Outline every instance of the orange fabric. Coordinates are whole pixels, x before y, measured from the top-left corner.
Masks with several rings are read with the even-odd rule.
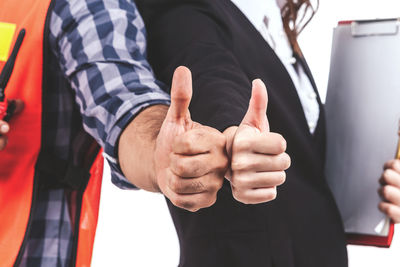
[[[31,207],[34,181],[35,165],[41,148],[42,90],[43,52],[43,36],[46,16],[51,0],[23,0],[23,2],[12,0],[0,0],[0,22],[16,24],[16,29],[13,39],[13,45],[19,32],[23,27],[27,30],[16,61],[13,73],[6,89],[7,99],[22,99],[25,105],[24,110],[19,114],[12,118],[10,125],[11,130],[8,136],[8,143],[6,149],[0,152],[0,266],[12,266],[16,259],[25,235]],[[77,261],[76,266],[90,266],[91,256],[97,222],[103,166],[103,160],[100,152],[91,169],[91,178],[83,197],[80,224]],[[0,71],[3,69],[5,62],[0,61]]]
[[[93,246],[97,224],[99,207],[100,195],[102,181],[103,163],[103,159],[100,152],[91,168],[91,177],[89,183],[83,196],[82,203],[82,207],[80,221],[80,227],[78,245],[78,251],[76,265],[78,267],[90,267],[91,260],[92,256]]]
[[[26,0],[22,1],[8,0],[0,0],[0,22],[13,23],[17,26],[13,39],[14,43],[18,33],[22,28],[26,28],[26,35],[19,52],[12,76],[6,89],[6,94],[9,99],[15,98],[22,99],[26,105],[23,112],[11,120],[10,131],[7,148],[0,152],[0,262],[2,266],[12,266],[18,253],[25,234],[31,206],[32,191],[34,179],[34,169],[41,145],[42,81],[42,61],[43,55],[42,48],[45,20],[50,0]],[[4,62],[0,62],[0,71],[4,66]]]

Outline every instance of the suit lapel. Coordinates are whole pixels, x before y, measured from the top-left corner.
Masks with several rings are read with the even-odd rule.
[[[308,131],[307,123],[302,106],[295,87],[290,76],[285,67],[274,51],[265,40],[259,32],[241,11],[229,0],[225,1],[219,1],[228,5],[229,9],[233,9],[233,14],[232,23],[234,24],[238,22],[239,26],[233,26],[236,27],[246,27],[245,32],[247,32],[250,40],[255,44],[254,46],[256,51],[247,51],[249,58],[261,58],[251,66],[258,71],[248,74],[251,76],[256,76],[251,78],[263,78],[268,88],[273,88],[274,90],[268,93],[277,94],[278,98],[284,99],[284,103],[291,103],[287,108],[291,109],[291,113],[295,115],[298,126],[302,129]],[[250,56],[251,53],[255,53],[254,56]]]
[[[244,31],[237,34],[242,37],[245,33],[248,40],[251,40],[253,49],[249,49],[245,52],[247,58],[238,61],[244,62],[253,59],[258,59],[249,63],[249,68],[243,67],[250,80],[257,78],[262,78],[268,88],[269,100],[268,114],[274,114],[270,118],[271,126],[271,130],[279,132],[286,132],[288,136],[284,136],[288,141],[288,150],[291,142],[293,147],[296,147],[296,153],[300,151],[304,153],[301,157],[310,159],[309,163],[311,167],[319,155],[315,153],[313,137],[310,133],[304,111],[297,93],[297,91],[287,70],[273,50],[254,26],[238,8],[229,0],[225,1],[214,1],[224,5],[222,9],[227,12],[224,16],[229,20],[228,24],[232,24],[231,29],[235,38],[236,31],[241,28]],[[307,74],[314,89],[317,92],[317,88],[308,65],[303,58],[297,57]],[[323,111],[321,101],[317,93],[321,112],[321,116]],[[242,43],[247,41],[240,40]]]
[[[297,61],[298,62],[300,63],[309,79],[311,84],[312,85],[314,90],[317,95],[317,100],[320,106],[320,110],[321,109],[323,105],[319,95],[318,88],[313,77],[312,73],[306,60],[303,56],[299,55],[298,54],[294,52],[293,54]]]

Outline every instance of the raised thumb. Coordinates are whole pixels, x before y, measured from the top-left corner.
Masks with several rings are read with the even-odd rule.
[[[173,77],[171,89],[171,104],[167,115],[170,119],[177,120],[185,119],[190,118],[190,114],[188,108],[191,100],[192,94],[192,79],[190,70],[186,67],[180,66],[175,71]]]
[[[252,93],[247,112],[244,117],[242,121],[241,125],[244,124],[256,128],[262,132],[269,131],[269,125],[268,120],[266,114],[268,100],[267,91],[264,83],[259,79],[257,79],[252,82]]]

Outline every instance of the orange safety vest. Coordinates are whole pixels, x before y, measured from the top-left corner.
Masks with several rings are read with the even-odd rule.
[[[8,135],[8,143],[6,149],[0,152],[0,266],[16,266],[22,255],[30,225],[32,207],[35,203],[38,185],[38,174],[37,165],[42,153],[42,109],[45,105],[43,96],[46,92],[45,84],[44,61],[44,43],[47,38],[47,25],[50,16],[51,0],[0,0],[0,70],[1,72],[12,48],[19,31],[25,28],[26,34],[16,60],[14,69],[6,89],[6,94],[9,99],[22,99],[25,105],[23,111],[12,119],[10,123],[11,129]],[[103,163],[97,144],[92,155],[88,155],[90,163],[86,167],[91,172],[89,182],[76,191],[76,214],[71,216],[77,226],[73,226],[75,247],[72,265],[77,266],[90,266],[94,236],[97,223]]]

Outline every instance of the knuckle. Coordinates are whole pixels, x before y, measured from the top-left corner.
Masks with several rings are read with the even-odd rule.
[[[400,171],[400,160],[399,159],[395,159],[393,162],[393,169],[399,171]]]
[[[229,165],[229,160],[225,154],[222,154],[218,153],[212,161],[213,162],[215,162],[215,167],[212,169],[216,170],[220,170],[223,171],[227,170],[227,169]]]
[[[287,143],[285,139],[284,140],[282,136],[282,140],[280,142],[280,149],[282,152],[286,151],[287,147]]]
[[[266,196],[265,196],[267,201],[275,200],[277,196],[277,192],[276,187],[269,189],[266,194]]]
[[[231,163],[231,167],[233,171],[244,171],[249,168],[249,165],[246,159],[246,157],[240,156],[234,156]]]
[[[214,192],[216,193],[217,192],[221,189],[223,185],[223,181],[224,177],[217,177],[210,183],[209,190],[209,191],[214,193]]]
[[[290,156],[286,153],[282,153],[284,154],[281,154],[280,165],[281,163],[281,169],[284,170],[288,169],[289,168],[291,164],[291,160]]]
[[[244,168],[244,167],[243,163],[237,160],[233,160],[231,163],[231,168],[233,172],[243,170]]]
[[[181,144],[185,150],[191,150],[193,145],[193,134],[190,133],[190,132],[186,134],[182,137],[178,137],[182,139],[177,139],[180,140]]]
[[[175,139],[175,144],[178,145],[178,144],[183,147],[186,148],[190,145],[190,143],[187,138],[186,135],[182,135],[184,136],[176,136]]]
[[[240,175],[234,175],[232,178],[232,183],[235,187],[235,188],[239,189],[243,189],[247,188],[248,183],[246,179],[242,178],[244,177]]]
[[[180,207],[179,203],[180,205],[179,197],[177,196],[169,196],[169,199],[172,203],[173,204],[178,207]]]
[[[243,193],[237,190],[233,190],[232,193],[233,197],[235,200],[244,204],[250,204],[248,200],[243,194]]]
[[[220,169],[226,171],[228,169],[229,165],[229,159],[224,155],[221,160],[221,162],[219,168]]]
[[[176,192],[176,193],[181,191],[181,183],[180,179],[179,179],[175,177],[171,179],[170,180],[169,185],[171,190],[175,192]]]
[[[182,160],[178,160],[175,165],[175,171],[177,175],[182,175],[187,172],[188,168],[186,161],[185,161],[181,159]]]
[[[386,167],[391,168],[393,168],[395,166],[396,160],[394,159],[391,160],[385,163]]]
[[[197,140],[203,138],[208,138],[208,132],[209,134],[208,128],[200,127],[202,128],[192,130],[188,132],[189,136],[194,140]]]
[[[214,194],[211,194],[208,196],[204,206],[203,207],[203,208],[207,208],[212,206],[216,203],[217,199],[217,197],[216,193],[212,193]]]
[[[390,169],[386,169],[383,173],[383,174],[382,176],[384,181],[387,182],[391,179],[390,178],[391,170]]]
[[[215,197],[211,198],[208,206],[206,207],[211,207],[212,206],[216,203],[217,199],[216,194]]]
[[[216,133],[216,142],[218,146],[219,147],[224,149],[226,146],[226,141],[227,143],[225,135],[219,132],[218,133],[217,135]]]
[[[277,185],[282,185],[286,180],[286,172],[284,171],[280,172],[279,171],[278,177],[278,181]]]
[[[174,201],[171,200],[174,205],[178,207],[182,208],[186,210],[194,212],[197,208],[195,203],[189,200],[186,200],[178,196],[174,198]]]
[[[251,204],[255,204],[254,198],[252,194],[252,190],[250,189],[246,189],[244,190],[237,190],[233,191],[232,190],[234,199],[242,203],[247,205]]]
[[[250,141],[246,138],[241,137],[237,138],[236,138],[233,143],[233,149],[232,147],[233,152],[237,152],[248,151],[250,149],[251,145]]]
[[[236,176],[238,176],[234,173],[232,173],[230,178],[229,180],[232,190],[233,191],[237,190],[236,185],[235,186],[236,182]]]
[[[284,153],[282,152],[286,151],[287,145],[287,143],[284,137],[280,134],[276,133],[277,136],[276,141],[276,147],[279,152],[280,153]]]
[[[386,207],[386,213],[389,217],[393,217],[395,212],[394,211],[393,207],[389,205]]]
[[[207,208],[212,206],[216,203],[217,197],[216,198],[216,193],[212,194],[213,193],[202,194],[202,199],[201,199],[197,202],[197,206],[193,208],[191,208],[192,213],[194,209],[194,212],[199,210],[200,209]]]
[[[384,198],[388,200],[390,197],[391,196],[390,189],[388,186],[384,186],[382,189],[382,194]]]
[[[192,208],[187,208],[186,210],[191,212],[194,213],[201,209],[201,207],[190,207]]]

